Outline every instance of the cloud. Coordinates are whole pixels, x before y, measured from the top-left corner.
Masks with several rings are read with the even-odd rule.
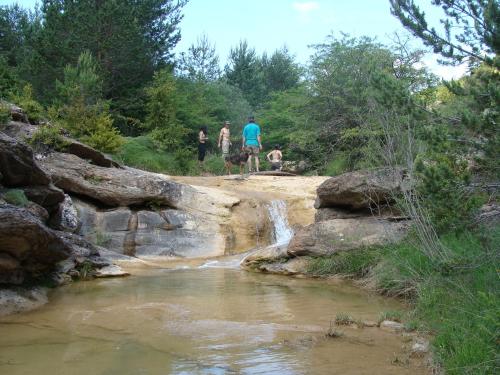
[[[313,1],[309,2],[294,2],[292,6],[293,8],[294,9],[300,13],[306,13],[319,9],[319,4],[316,2]]]

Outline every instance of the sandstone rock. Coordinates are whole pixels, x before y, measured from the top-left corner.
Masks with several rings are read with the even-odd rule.
[[[362,248],[367,246],[380,245],[396,242],[402,239],[406,233],[408,225],[406,221],[390,221],[382,218],[368,217],[355,219],[337,219],[319,222],[308,226],[298,230],[290,242],[287,251],[290,256],[299,256],[308,255],[319,256],[331,254],[335,252]]]
[[[160,175],[130,168],[122,169],[101,167],[90,164],[74,155],[54,152],[41,162],[44,169],[52,178],[55,184],[64,191],[82,195],[98,201],[108,206],[122,206],[155,204],[176,207],[181,198],[183,191],[183,186]],[[185,191],[190,189],[186,186]]]
[[[10,187],[14,187],[32,185],[49,185],[50,179],[36,163],[33,158],[32,150],[26,145],[0,132],[0,172],[2,176],[2,185]]]
[[[16,288],[10,288],[8,289],[0,289],[0,316],[4,316],[16,313],[24,312],[35,309],[47,303],[48,301],[46,288],[34,288],[30,289]]]
[[[108,168],[113,167],[120,167],[120,165],[109,157],[102,153],[89,146],[70,138],[64,136],[64,140],[67,144],[64,150],[64,152],[75,155],[82,159],[89,160],[95,165]]]
[[[365,170],[346,173],[329,179],[322,183],[317,190],[316,208],[333,207],[344,207],[350,209],[356,209],[369,208],[378,205],[382,205],[390,203],[394,200],[394,196],[400,193],[405,188],[404,171],[400,169],[380,168],[375,170]]]
[[[306,171],[307,167],[307,163],[305,161],[301,160],[302,161],[287,161],[283,162],[282,169],[280,169],[284,172],[287,172],[295,174],[301,174]]]
[[[26,186],[22,188],[27,198],[31,201],[36,203],[51,212],[57,209],[59,204],[64,201],[65,197],[64,192],[60,189],[56,187],[51,184],[44,186]]]
[[[353,211],[341,208],[331,207],[324,208],[320,208],[316,210],[315,217],[315,222],[326,221],[336,219],[349,219],[370,216],[369,212],[362,210]]]
[[[308,259],[297,257],[299,258],[292,258],[285,262],[265,263],[260,264],[257,268],[259,271],[276,274],[287,275],[302,275],[307,272],[308,264]]]
[[[28,211],[38,218],[44,223],[49,219],[49,215],[46,209],[43,207],[33,202],[29,202],[25,207]]]
[[[31,138],[33,134],[40,127],[23,122],[19,120],[9,121],[3,128],[2,131],[9,136],[16,139],[20,141]]]
[[[402,332],[404,329],[404,325],[401,323],[393,321],[387,320],[385,320],[380,323],[380,328],[387,331],[394,332]]]
[[[25,113],[23,109],[13,104],[8,103],[9,108],[11,117],[14,121],[18,121],[22,122],[27,123],[29,122],[27,114]]]
[[[421,338],[417,338],[411,347],[410,356],[413,358],[421,358],[423,357],[429,352],[430,346],[429,342],[425,339]]]
[[[44,226],[41,220],[26,209],[8,205],[0,205],[0,253],[6,254],[15,259],[19,262],[19,267],[13,270],[4,278],[11,279],[9,283],[20,283],[25,276],[36,278],[50,272],[55,268],[55,264],[69,256],[70,251],[66,244],[57,236],[57,233]],[[22,272],[23,277],[19,277]]]
[[[58,210],[53,214],[50,220],[49,224],[52,228],[63,231],[72,233],[77,231],[79,227],[80,223],[76,209],[73,204],[72,200],[70,196],[66,194],[63,202],[59,204]]]
[[[271,245],[257,250],[251,253],[243,259],[241,263],[241,267],[245,269],[258,269],[262,264],[267,263],[279,262],[284,260],[288,258],[287,250],[286,246],[275,246]]]
[[[95,277],[100,278],[116,277],[120,277],[129,276],[130,274],[122,269],[122,268],[116,265],[111,265],[98,269],[95,273]]]

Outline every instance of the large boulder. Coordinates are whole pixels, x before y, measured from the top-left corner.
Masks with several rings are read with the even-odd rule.
[[[12,138],[1,132],[0,133],[0,172],[2,179],[1,183],[5,186],[10,187],[15,187],[31,185],[47,185],[51,182],[49,176],[38,166],[33,157],[32,150],[25,144]]]
[[[372,170],[365,170],[350,172],[328,179],[319,186],[317,190],[317,198],[315,204],[315,208],[336,207],[343,207],[350,210],[365,209],[393,202],[395,197],[402,192],[406,185],[405,172],[401,169],[383,168]]]
[[[64,200],[59,205],[58,209],[52,216],[49,223],[50,227],[55,229],[72,233],[77,231],[80,225],[77,211],[73,204],[72,200],[70,196],[66,194]]]
[[[67,258],[70,254],[70,249],[64,241],[53,231],[45,226],[41,220],[26,209],[2,203],[0,207],[0,283],[22,284],[26,277],[35,278],[41,277],[52,271],[58,262]]]
[[[79,158],[91,161],[95,165],[109,168],[112,167],[121,167],[118,163],[112,160],[112,159],[101,152],[87,145],[77,141],[71,138],[63,137],[66,145],[64,151],[64,152],[72,154],[78,156]]]
[[[383,245],[396,242],[402,239],[406,233],[408,228],[408,222],[404,220],[397,220],[395,221],[382,218],[370,217],[353,219],[337,219],[318,222],[298,230],[288,245],[287,254],[292,257],[308,255],[315,256],[319,256],[328,255],[340,251],[350,250],[377,245]]]
[[[182,196],[182,185],[172,181],[161,175],[130,168],[122,169],[100,167],[89,163],[74,155],[55,152],[41,161],[41,165],[57,186],[65,191],[90,198],[108,206],[122,206],[154,204],[175,207]]]
[[[63,191],[52,184],[47,185],[42,185],[28,186],[22,187],[22,189],[29,200],[43,207],[51,212],[58,208],[58,205],[64,201],[65,195]]]

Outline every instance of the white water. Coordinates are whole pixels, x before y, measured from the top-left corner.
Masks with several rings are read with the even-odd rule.
[[[293,231],[288,222],[288,216],[286,202],[282,200],[272,200],[268,205],[268,213],[270,221],[272,222],[274,227],[274,231],[273,236],[275,246],[280,246],[288,244],[291,239],[293,235]]]
[[[288,222],[287,214],[288,215],[286,202],[282,200],[271,200],[267,206],[269,219],[273,224],[272,243],[270,247],[286,246],[293,236],[293,231]],[[225,257],[224,260],[210,260],[197,268],[239,268],[242,261],[249,255],[255,251],[255,249],[241,254],[234,255],[229,257]],[[257,251],[260,247],[257,242]]]

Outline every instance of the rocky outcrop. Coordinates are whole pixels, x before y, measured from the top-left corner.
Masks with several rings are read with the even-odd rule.
[[[54,270],[57,263],[69,257],[71,251],[67,244],[58,237],[57,233],[46,227],[39,218],[32,214],[29,210],[6,204],[1,204],[0,210],[0,283],[21,284],[27,278],[34,279],[41,278]]]
[[[357,249],[370,246],[383,245],[396,242],[402,239],[406,233],[408,226],[407,221],[391,221],[383,218],[371,217],[364,217],[362,218],[336,219],[318,222],[306,227],[302,228],[296,232],[289,245],[287,251],[289,256],[322,256],[332,254],[336,252]]]
[[[182,193],[182,186],[160,175],[131,168],[122,169],[101,167],[91,164],[74,155],[55,152],[41,161],[41,165],[57,186],[67,192],[87,197],[100,202],[108,206],[121,206],[140,205],[145,206],[149,204],[176,207]]]
[[[52,216],[49,223],[52,228],[63,231],[73,233],[77,231],[80,225],[80,223],[76,209],[70,196],[66,194],[64,200],[60,203],[56,212]]]
[[[0,133],[0,164],[1,182],[4,186],[11,187],[16,187],[32,185],[47,185],[51,182],[49,176],[38,166],[34,160],[32,151],[27,145],[12,138],[1,132]]]
[[[405,174],[402,169],[382,168],[374,170],[365,170],[346,173],[329,179],[318,187],[315,208],[334,207],[345,208],[351,210],[363,209],[392,203],[394,199],[406,186]]]

